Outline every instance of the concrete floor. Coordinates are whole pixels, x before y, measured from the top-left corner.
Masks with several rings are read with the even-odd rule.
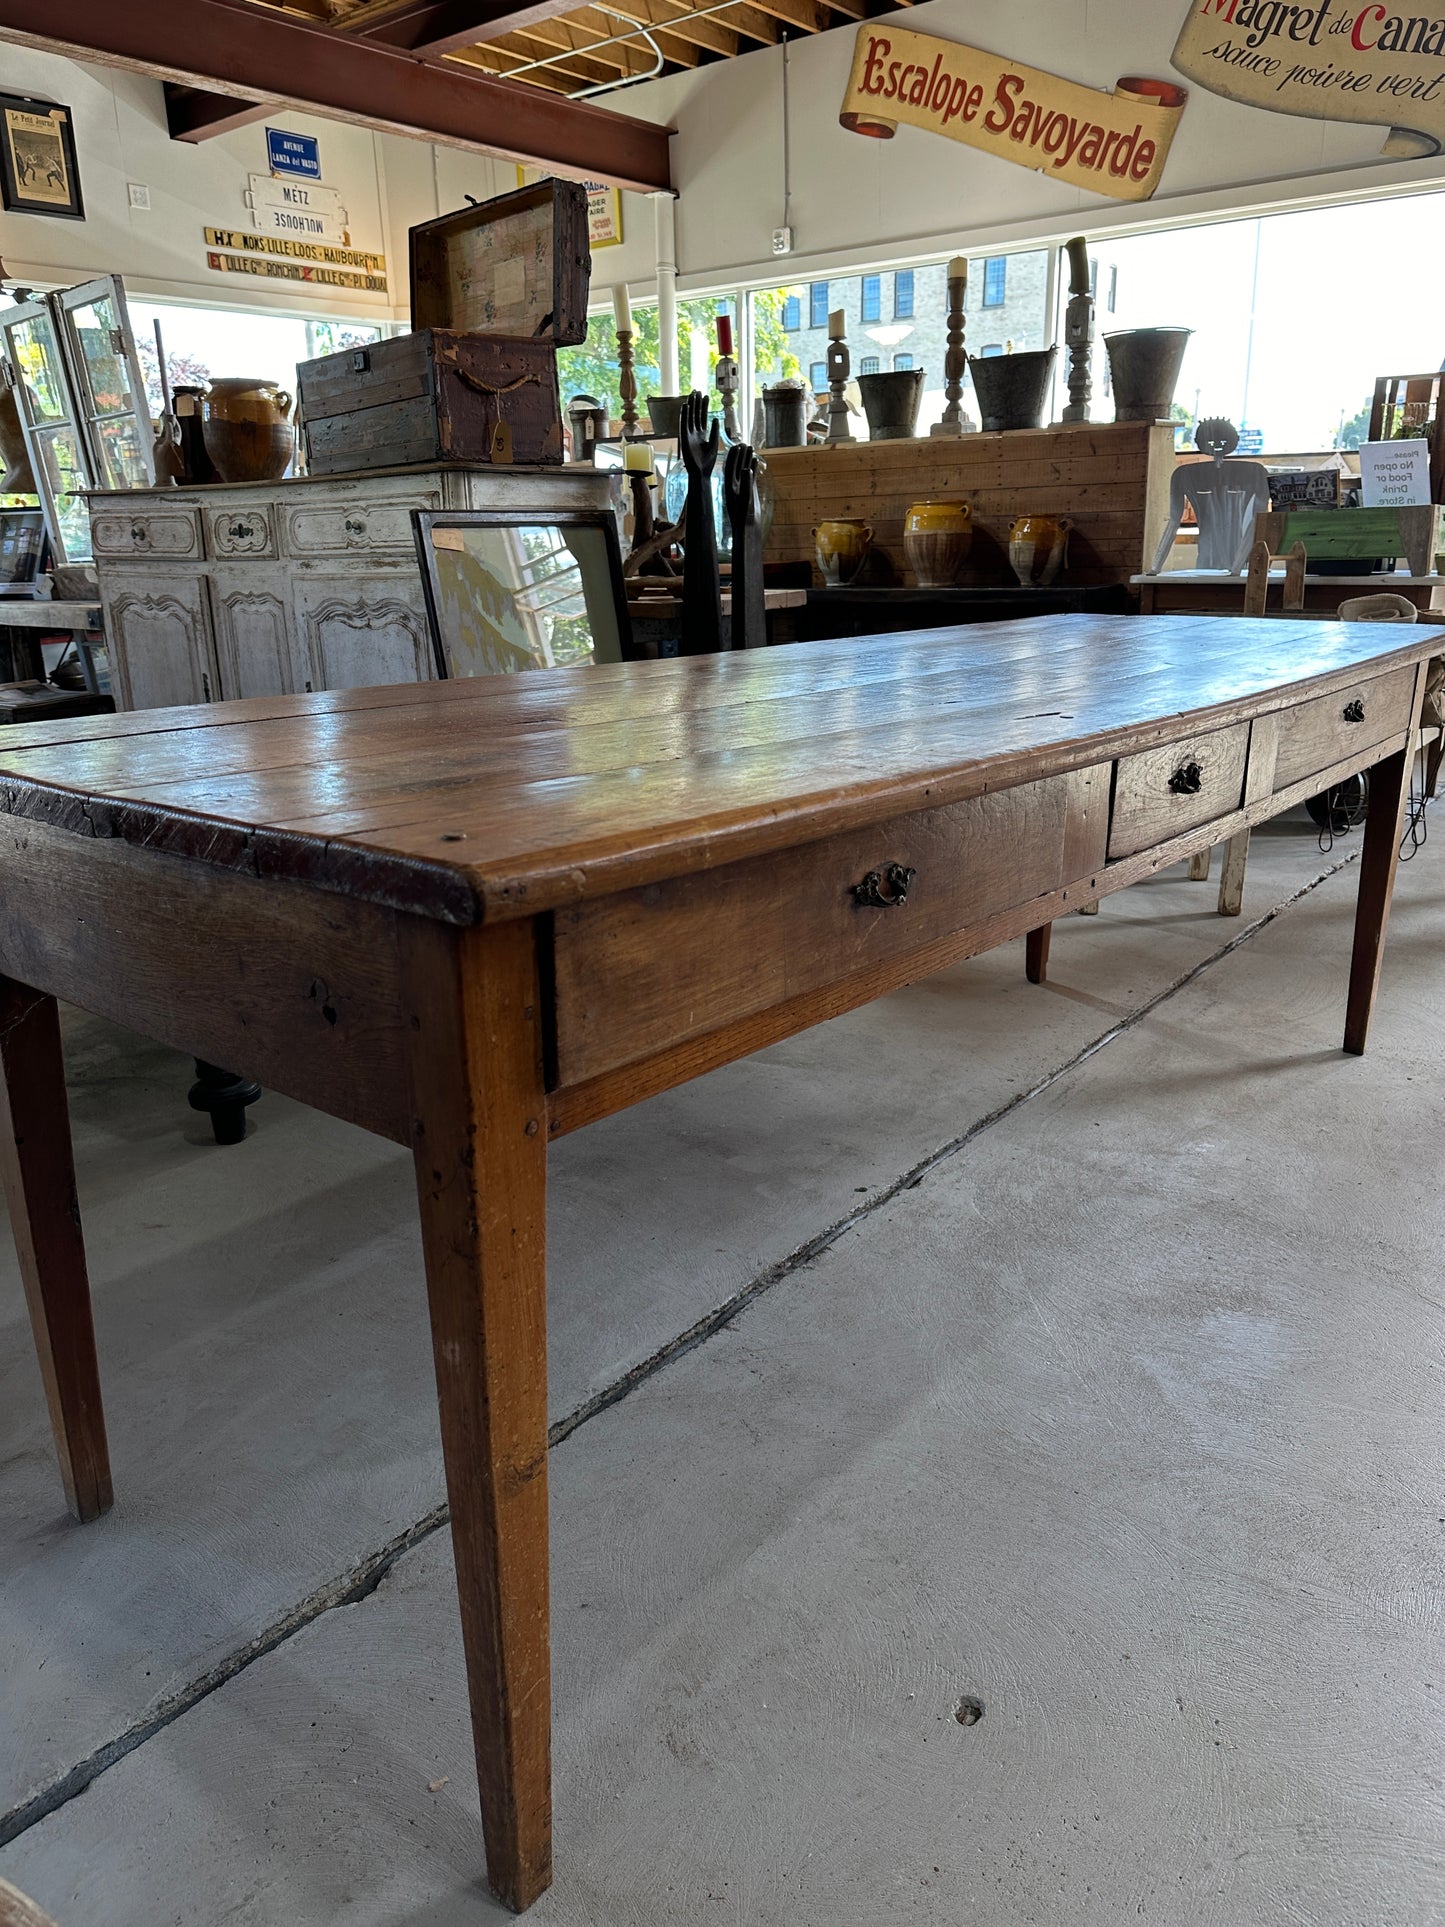
[[[551,1313],[557,1884],[530,1915],[542,1927],[873,1927],[876,1922],[1424,1926],[1445,1921],[1440,1394],[1445,881],[1435,849],[1403,868],[1371,1056],[1338,1053],[1355,873],[1299,819],[1256,836],[1242,924],[1213,917],[1213,892],[1174,873],[1058,927],[1049,988],[1027,987],[1015,944],[563,1142],[553,1155]],[[502,1917],[484,1891],[408,1157],[384,1143],[268,1095],[243,1146],[219,1152],[184,1108],[185,1063],[87,1018],[69,1027],[76,1133],[119,1501],[90,1528],[65,1519],[8,1239],[0,1255],[0,1871],[71,1927],[329,1922],[440,1927]]]

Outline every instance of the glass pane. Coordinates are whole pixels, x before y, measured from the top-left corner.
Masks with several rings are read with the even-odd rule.
[[[118,420],[104,421],[99,424],[99,441],[103,467],[102,486],[120,489],[146,488],[150,485],[144,456],[140,442],[135,417],[128,416]]]
[[[619,617],[605,533],[601,527],[538,523],[518,526],[434,524],[431,535],[441,641],[451,676],[471,676],[622,659]]]
[[[95,414],[101,416],[130,412],[135,408],[125,358],[115,345],[120,338],[120,324],[115,301],[110,295],[70,310],[71,324],[80,347]]]
[[[7,329],[11,358],[20,373],[26,403],[32,424],[68,419],[71,412],[63,366],[56,337],[48,317],[40,316],[14,325]]]
[[[89,486],[87,473],[74,430],[68,426],[46,431],[37,439],[50,490],[56,503],[56,514],[67,561],[90,560],[91,546],[88,509],[82,492]]]

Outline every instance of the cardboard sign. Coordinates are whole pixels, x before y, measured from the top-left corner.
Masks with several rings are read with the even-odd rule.
[[[1317,4],[1286,4],[1284,0],[1193,0],[1172,55],[1174,67],[1189,79],[1222,97],[1275,112],[1317,119],[1379,124],[1393,129],[1382,150],[1389,155],[1414,156],[1437,153],[1445,141],[1445,16],[1399,12],[1381,0],[1317,0]]]
[[[1121,79],[1112,93],[1078,84],[974,48],[891,26],[869,21],[858,29],[853,66],[839,116],[845,129],[876,138],[891,138],[900,122],[951,138],[1070,183],[1123,201],[1142,201],[1154,194],[1188,93],[1171,83],[1139,77]]]
[[[1365,443],[1359,449],[1361,469],[1362,501],[1364,508],[1428,505],[1431,501],[1428,442],[1421,439]]]
[[[592,251],[621,244],[623,240],[622,190],[602,182],[589,179],[582,182],[587,192],[588,208],[589,246]],[[547,177],[543,169],[516,164],[517,186],[523,188]]]

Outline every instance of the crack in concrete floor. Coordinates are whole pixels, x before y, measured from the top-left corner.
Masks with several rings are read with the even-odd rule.
[[[911,1165],[889,1183],[873,1190],[863,1201],[758,1273],[723,1301],[549,1426],[549,1449],[557,1448],[595,1417],[617,1405],[672,1364],[729,1327],[763,1295],[832,1249],[843,1237],[966,1150],[979,1137],[1046,1092],[1144,1020],[1359,858],[1358,845],[1311,877],[1044,1074]],[[258,1634],[78,1762],[30,1798],[0,1816],[0,1847],[6,1846],[86,1791],[99,1777],[332,1609],[359,1603],[377,1590],[397,1562],[449,1523],[448,1508],[442,1504],[427,1513],[263,1628]]]

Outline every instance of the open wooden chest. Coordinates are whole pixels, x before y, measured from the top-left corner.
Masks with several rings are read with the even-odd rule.
[[[585,339],[590,268],[586,191],[579,183],[551,179],[413,228],[410,238],[412,333],[301,364],[298,385],[311,473],[319,475],[413,463],[556,463],[564,456],[555,348]]]

